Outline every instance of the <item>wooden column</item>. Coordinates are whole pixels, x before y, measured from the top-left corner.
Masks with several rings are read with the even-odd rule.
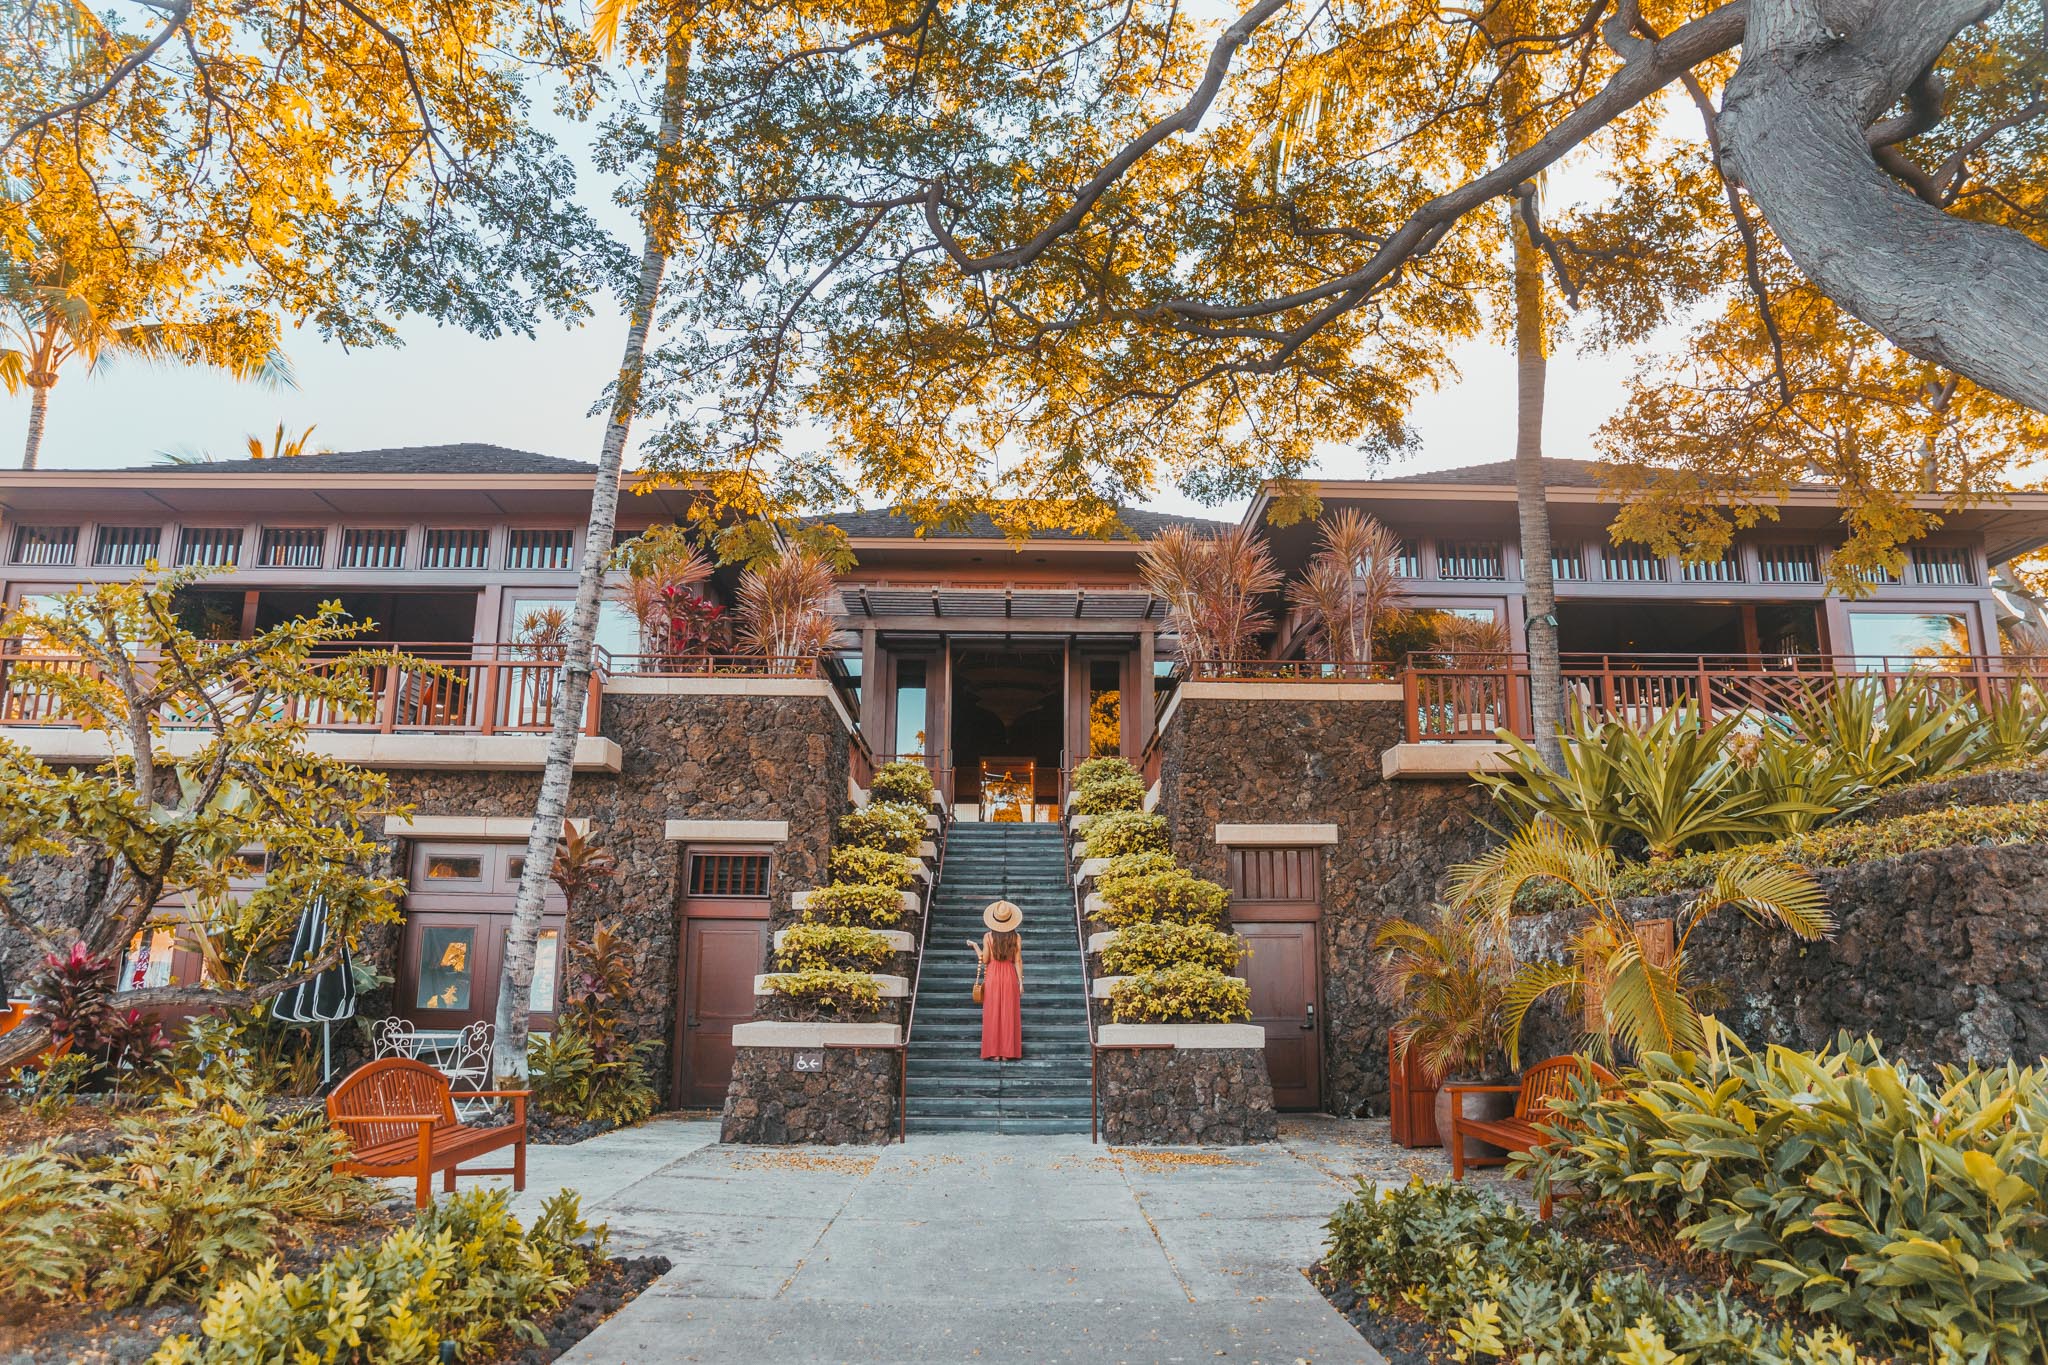
[[[878,632],[871,626],[861,631],[861,675],[860,712],[857,723],[863,737],[875,752],[884,752],[884,721],[888,689],[883,675],[883,662],[879,651]]]
[[[1134,727],[1126,729],[1125,740],[1126,756],[1135,761],[1140,758],[1150,741],[1156,722],[1154,706],[1155,700],[1154,684],[1156,637],[1152,630],[1140,630],[1133,667],[1135,675],[1132,691],[1135,695],[1126,703],[1126,714],[1134,718]]]

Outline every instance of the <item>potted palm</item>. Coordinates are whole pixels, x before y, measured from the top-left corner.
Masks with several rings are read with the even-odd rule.
[[[1451,907],[1438,906],[1433,921],[1423,924],[1397,919],[1382,926],[1373,939],[1380,956],[1373,979],[1377,995],[1400,1013],[1390,1033],[1392,1065],[1401,1068],[1417,1063],[1436,1083],[1434,1115],[1437,1132],[1448,1153],[1453,1083],[1490,1083],[1505,1079],[1501,1045],[1505,991],[1514,974],[1514,963],[1498,918],[1472,916]],[[1460,1096],[1466,1118],[1503,1118],[1512,1111],[1512,1094],[1468,1093]],[[1498,1156],[1495,1148],[1467,1138],[1467,1158]]]

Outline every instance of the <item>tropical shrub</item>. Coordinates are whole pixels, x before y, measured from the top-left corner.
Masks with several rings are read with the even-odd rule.
[[[1119,931],[1101,953],[1101,969],[1107,975],[1128,975],[1185,963],[1222,972],[1232,972],[1250,952],[1242,937],[1205,925],[1160,922],[1134,924]]]
[[[868,789],[872,800],[921,807],[929,805],[934,791],[932,775],[923,763],[914,759],[897,759],[876,768]]]
[[[1142,810],[1147,790],[1141,776],[1133,775],[1107,777],[1083,787],[1076,787],[1070,803],[1071,812],[1076,815],[1099,816],[1114,812]]]
[[[890,964],[894,951],[887,937],[875,930],[849,926],[830,925],[812,922],[795,925],[785,931],[774,955],[776,969],[785,972],[839,969],[873,972],[882,970]]]
[[[1520,1031],[1535,1001],[1559,991],[1574,1005],[1591,1005],[1599,1023],[1591,1042],[1635,1055],[1697,1045],[1704,1036],[1702,1018],[1693,1000],[1694,978],[1687,950],[1692,932],[1713,912],[1730,906],[1809,941],[1830,935],[1836,925],[1819,888],[1802,870],[1748,854],[1721,863],[1711,884],[1679,912],[1674,951],[1668,961],[1654,961],[1616,900],[1613,863],[1607,851],[1580,835],[1548,821],[1528,826],[1477,861],[1453,868],[1449,880],[1455,906],[1504,923],[1526,884],[1546,880],[1564,884],[1572,902],[1586,910],[1562,960],[1523,963],[1503,993],[1503,1043],[1517,1066]]]
[[[1228,892],[1221,885],[1198,877],[1167,860],[1164,868],[1124,871],[1106,871],[1095,883],[1106,905],[1097,915],[1104,922],[1119,930],[1143,922],[1169,921],[1187,924],[1215,924],[1221,921],[1228,903]],[[1165,855],[1140,855],[1139,858],[1161,858]]]
[[[1438,905],[1434,922],[1426,925],[1398,919],[1383,924],[1372,942],[1379,955],[1374,967],[1374,993],[1400,1013],[1390,1033],[1400,1057],[1416,1056],[1435,1077],[1493,1075],[1493,1062],[1501,1051],[1505,992],[1516,971],[1499,917],[1474,917],[1450,907]]]
[[[50,1153],[46,1144],[0,1155],[0,1307],[13,1307],[36,1299],[54,1299],[82,1291],[86,1269],[85,1240],[78,1234],[81,1218],[75,1169]]]
[[[869,928],[886,927],[897,923],[903,915],[902,893],[897,887],[835,883],[807,892],[804,914],[807,918],[823,923]]]
[[[631,995],[633,968],[624,944],[610,924],[598,924],[587,947],[571,955],[566,996],[556,1032],[567,1036],[543,1059],[557,1064],[559,1078],[535,1099],[548,1112],[581,1120],[594,1120],[617,1125],[637,1122],[652,1113],[659,1097],[648,1077],[646,1059],[654,1044],[629,1038],[620,1012]],[[578,1043],[588,1050],[587,1064],[578,1051]]]
[[[909,887],[915,878],[916,860],[894,852],[865,847],[842,845],[831,850],[828,856],[828,877],[834,883],[886,886],[900,889]]]
[[[926,834],[925,812],[921,807],[886,801],[875,801],[842,816],[837,825],[838,841],[842,844],[906,855],[915,855]]]
[[[1842,1334],[1826,1326],[1809,1332],[1765,1321],[1724,1291],[1711,1296],[1662,1290],[1640,1271],[1627,1274],[1604,1269],[1604,1248],[1531,1219],[1492,1194],[1458,1183],[1421,1184],[1383,1192],[1371,1180],[1360,1179],[1357,1193],[1328,1220],[1324,1270],[1338,1285],[1358,1291],[1376,1311],[1415,1314],[1447,1334],[1456,1359],[1497,1359],[1566,1365],[1862,1365],[1866,1360]]]
[[[158,1025],[135,1009],[120,1009],[114,992],[115,963],[91,953],[83,942],[77,942],[65,956],[46,954],[42,971],[31,981],[28,1023],[46,1026],[52,1046],[68,1045],[67,1055],[82,1059],[73,1088],[88,1091],[125,1087],[148,1087],[161,1079],[170,1057],[170,1044]]]
[[[534,1323],[559,1307],[605,1258],[604,1230],[583,1223],[575,1193],[565,1189],[546,1203],[530,1231],[521,1231],[504,1191],[462,1191],[419,1213],[412,1226],[388,1236],[373,1247],[346,1249],[309,1276],[277,1275],[274,1264],[265,1264],[220,1286],[206,1302],[199,1341],[183,1334],[165,1342],[152,1358],[152,1365],[232,1365],[260,1361],[317,1361],[348,1365],[413,1365],[445,1359],[442,1342],[452,1342],[460,1359],[508,1327],[529,1342],[542,1340]]]
[[[1076,791],[1095,786],[1110,780],[1138,780],[1141,775],[1136,767],[1126,759],[1116,756],[1097,756],[1086,759],[1075,768],[1072,777],[1072,785]]]
[[[1942,1068],[1933,1079],[1886,1061],[1875,1042],[1843,1040],[1815,1055],[1775,1046],[1758,1055],[1717,1024],[1696,1051],[1648,1054],[1622,1091],[1608,1099],[1586,1094],[1559,1110],[1560,1141],[1529,1162],[1541,1187],[1575,1186],[1636,1219],[1678,1229],[1680,1237],[1742,1266],[1761,1293],[1926,1358],[2020,1362],[2048,1359],[2041,1312],[2048,1293],[2048,1068]]]
[[[1165,602],[1167,619],[1183,660],[1195,668],[1224,669],[1251,656],[1251,641],[1272,622],[1261,602],[1280,585],[1282,575],[1266,546],[1244,527],[1224,528],[1208,534],[1175,525],[1146,542],[1140,554],[1140,570],[1147,586]]]
[[[1176,1023],[1238,1022],[1250,1019],[1248,984],[1241,978],[1230,976],[1216,969],[1188,962],[1141,971],[1123,978],[1112,987],[1109,1000],[1111,1018],[1119,1023],[1159,1022]]]
[[[770,991],[792,1002],[800,1013],[812,1017],[841,1017],[881,1009],[880,984],[867,972],[832,969],[806,969],[769,975],[763,980]]]
[[[1133,853],[1168,851],[1167,824],[1163,816],[1139,811],[1119,811],[1095,817],[1089,824],[1084,835],[1084,852],[1086,857],[1107,859]]]

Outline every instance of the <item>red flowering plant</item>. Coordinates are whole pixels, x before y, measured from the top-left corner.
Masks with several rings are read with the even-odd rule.
[[[46,1026],[52,1043],[91,1065],[82,1089],[112,1089],[123,1080],[152,1079],[161,1073],[169,1061],[170,1045],[158,1023],[135,1008],[120,1009],[114,993],[114,963],[91,953],[83,943],[74,943],[67,955],[46,954],[43,970],[32,982],[28,1021]]]

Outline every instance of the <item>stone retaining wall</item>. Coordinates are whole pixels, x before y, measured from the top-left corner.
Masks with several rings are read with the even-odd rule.
[[[901,1052],[879,1049],[802,1049],[771,1047],[744,1047],[737,1050],[733,1079],[724,1110],[721,1131],[722,1142],[770,1145],[795,1144],[880,1144],[896,1139]],[[796,1071],[797,1058],[805,1053],[822,1059],[822,1071]]]
[[[1388,780],[1382,776],[1381,753],[1404,737],[1399,700],[1293,699],[1283,696],[1254,699],[1182,698],[1162,739],[1161,801],[1175,854],[1202,876],[1228,881],[1228,853],[1213,839],[1217,823],[1335,824],[1339,842],[1321,850],[1324,1106],[1339,1115],[1387,1113],[1385,1034],[1392,1015],[1370,991],[1371,941],[1381,922],[1425,913],[1448,867],[1478,855],[1493,839],[1476,817],[1491,804],[1466,777],[1448,781]]]
[[[1253,1048],[1209,1049],[1160,1048],[1156,1049],[1106,1049],[1099,1055],[1098,1074],[1101,1132],[1105,1141],[1117,1145],[1239,1145],[1273,1140],[1278,1130],[1263,1049]]]
[[[1841,1029],[1876,1035],[1898,1059],[1924,1064],[1970,1061],[2031,1063],[2048,1055],[2048,843],[1989,848],[1969,845],[1817,872],[1840,926],[1833,940],[1808,944],[1727,909],[1695,931],[1687,951],[1697,977],[1714,985],[1724,1000],[1714,1011],[1744,1039],[1813,1049],[1831,1043]],[[1555,911],[1516,922],[1516,948],[1524,956],[1557,956],[1578,918],[1575,911]],[[1523,1048],[1524,1060],[1566,1050],[1577,1043],[1576,1025],[1548,1006],[1539,1006]],[[1623,908],[1634,918],[1675,917],[1689,898],[1675,895],[1626,901]]]

